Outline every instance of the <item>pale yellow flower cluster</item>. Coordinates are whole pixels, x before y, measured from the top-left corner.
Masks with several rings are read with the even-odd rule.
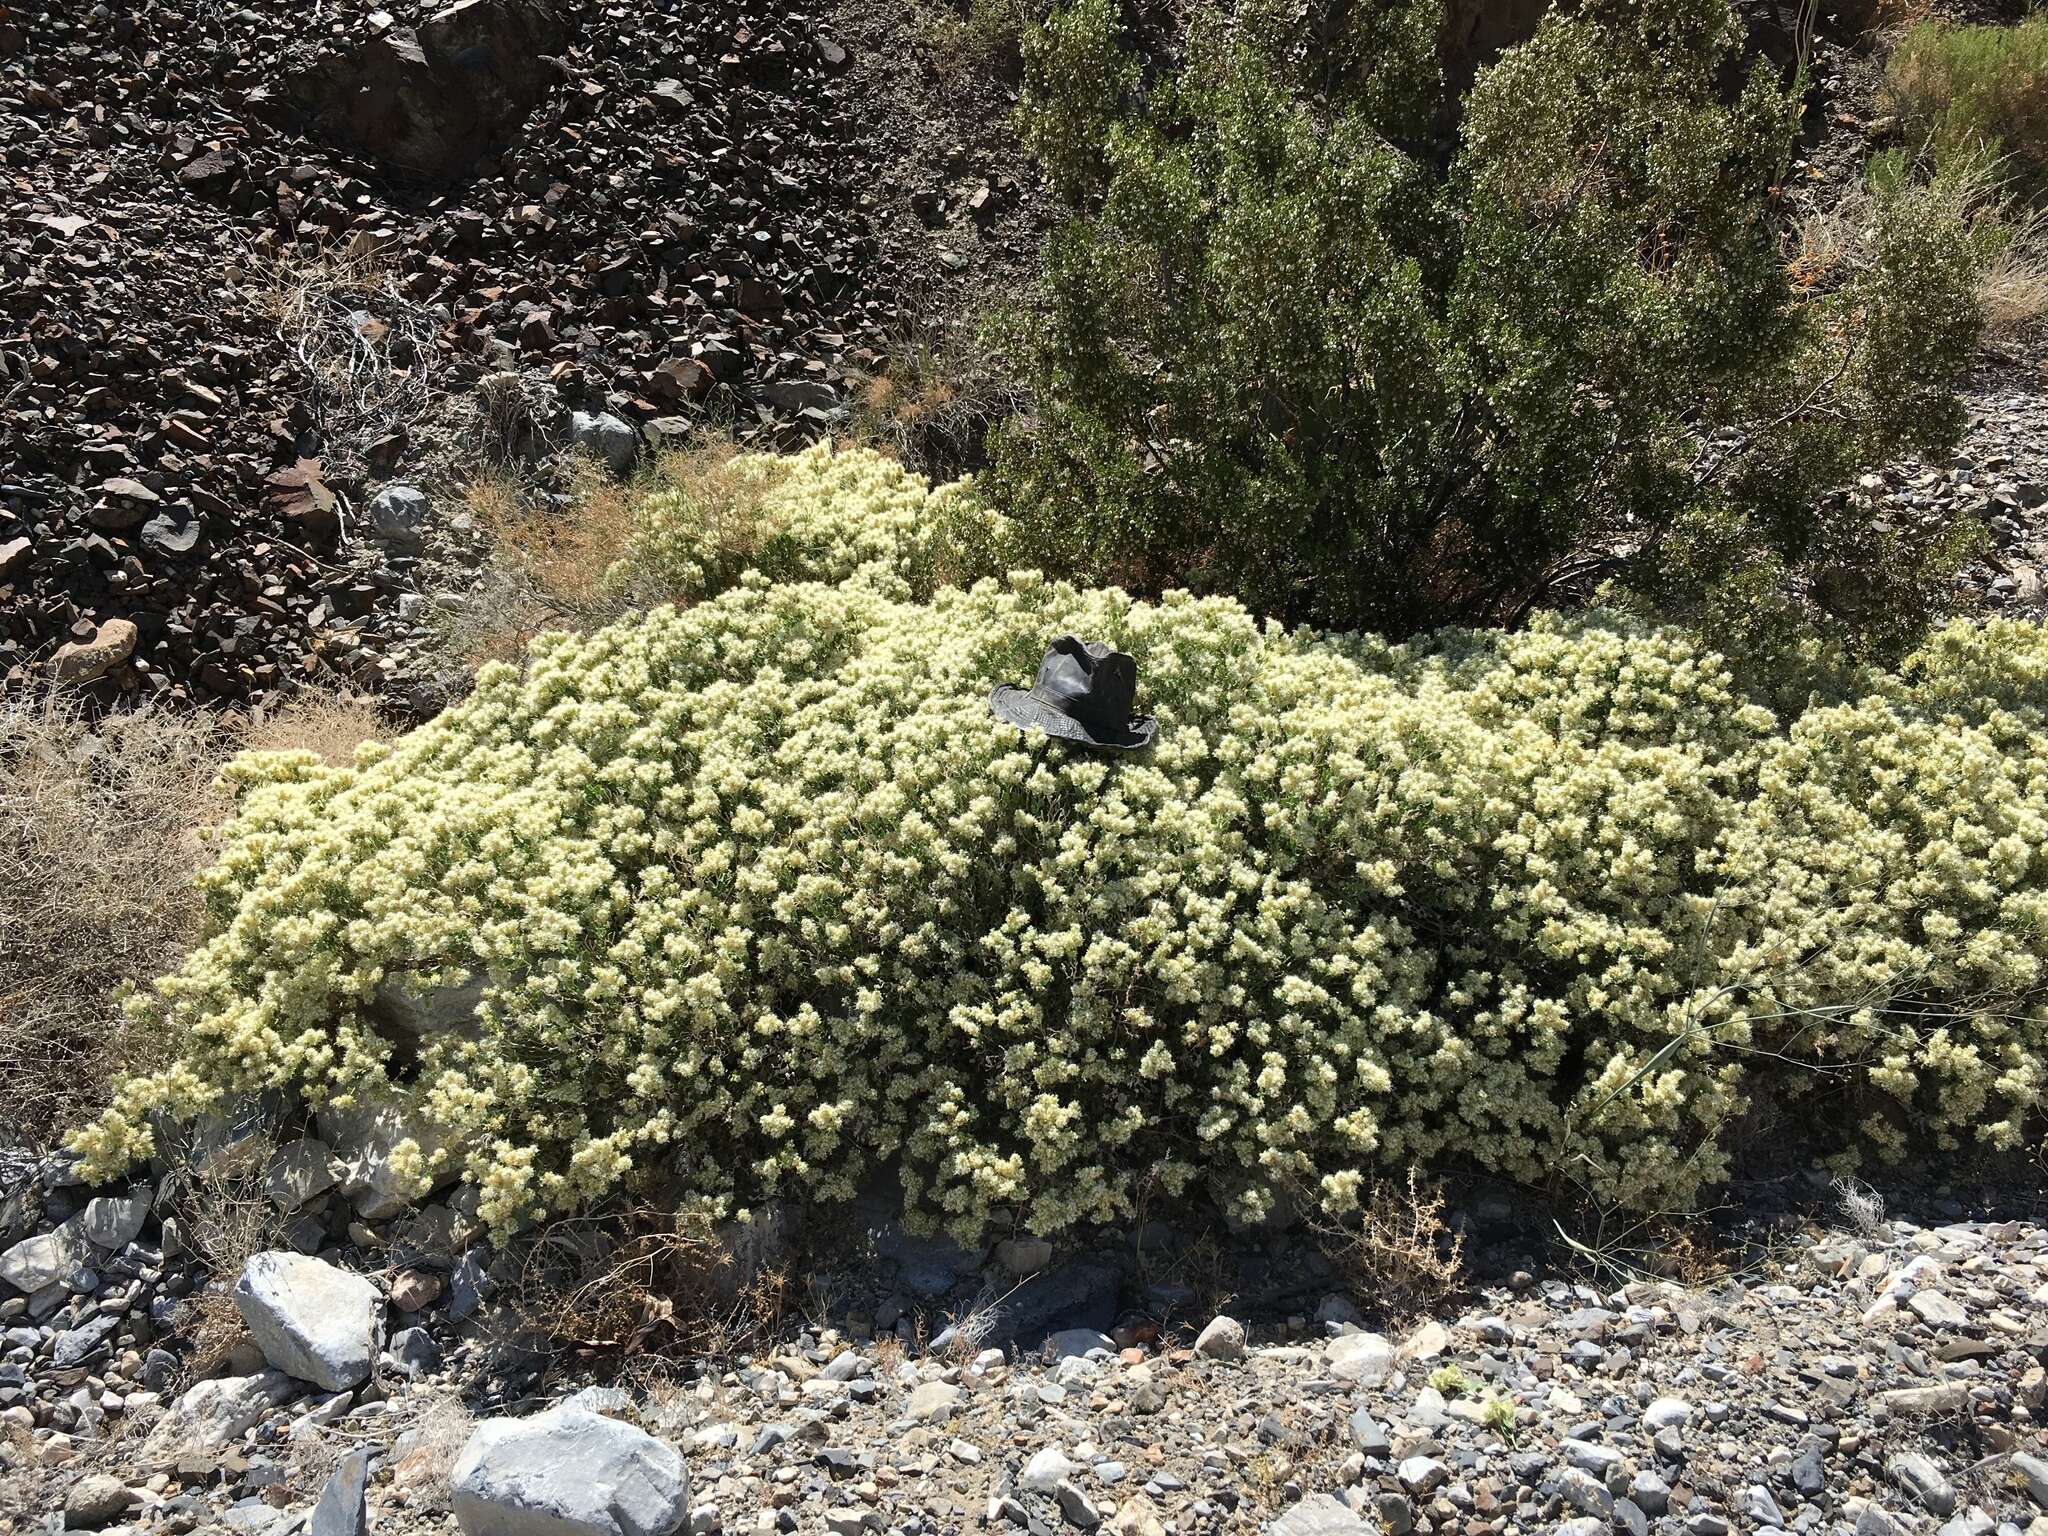
[[[729,590],[745,576],[766,581],[842,581],[858,575],[895,595],[925,597],[941,583],[992,571],[1005,524],[962,482],[934,488],[895,460],[871,450],[838,448],[827,439],[791,455],[747,454],[736,457],[698,488],[656,491],[634,501],[631,540],[607,578],[617,590],[691,603]]]
[[[890,526],[828,558],[836,583],[746,580],[716,599],[534,643],[527,668],[487,667],[469,700],[348,769],[278,753],[239,760],[240,811],[206,880],[212,935],[146,1002],[182,1042],[175,1068],[131,1083],[74,1144],[102,1174],[150,1151],[154,1112],[188,1115],[260,1086],[294,1087],[314,1102],[401,1086],[430,1118],[499,1230],[642,1179],[718,1207],[782,1196],[842,1197],[891,1160],[928,1216],[970,1233],[1003,1211],[1037,1232],[1129,1216],[1142,1185],[1215,1188],[1253,1217],[1291,1190],[1343,1211],[1378,1166],[1455,1160],[1638,1204],[1680,1202],[1723,1171],[1737,1118],[1788,1106],[1826,1147],[2008,1146],[2039,1129],[2048,1046],[2048,641],[2034,625],[1950,629],[1868,694],[1783,720],[1739,697],[1719,661],[1683,635],[1594,618],[1398,645],[1264,629],[1230,600],[1080,591],[1028,574],[905,598],[920,551],[899,473],[814,450],[805,528]],[[1132,651],[1159,739],[1147,754],[1098,756],[999,724],[986,707],[993,683],[1031,678],[1047,640],[1069,631]],[[487,977],[481,1036],[398,1054],[369,1007],[381,983],[446,984],[472,972]],[[422,1188],[438,1176],[431,1156],[409,1149]]]

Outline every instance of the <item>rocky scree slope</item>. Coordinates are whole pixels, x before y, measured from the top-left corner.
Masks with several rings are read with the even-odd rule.
[[[527,465],[580,437],[615,464],[712,416],[754,441],[788,443],[844,424],[850,388],[883,365],[913,310],[987,265],[1028,196],[1012,176],[980,174],[1007,130],[998,110],[950,144],[946,126],[906,118],[905,102],[934,96],[915,57],[856,54],[827,12],[731,0],[627,6],[576,0],[484,0],[298,7],[162,0],[123,6],[63,1],[0,15],[0,685],[56,676],[97,696],[260,705],[311,676],[431,693],[421,595],[481,557],[447,494],[485,456]],[[859,6],[862,38],[890,36]]]

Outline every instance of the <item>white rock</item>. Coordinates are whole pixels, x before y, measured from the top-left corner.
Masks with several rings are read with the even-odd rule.
[[[78,1268],[90,1265],[95,1257],[84,1233],[84,1219],[82,1214],[67,1220],[51,1231],[26,1238],[0,1253],[0,1279],[22,1292],[31,1294],[48,1289]]]
[[[1907,1303],[1911,1310],[1931,1326],[1949,1329],[1961,1328],[1968,1323],[1968,1315],[1960,1305],[1939,1290],[1923,1289],[1914,1294]]]
[[[936,1380],[922,1383],[911,1392],[906,1408],[906,1416],[918,1424],[936,1424],[946,1421],[961,1405],[964,1395],[959,1387],[951,1383]]]
[[[1404,1341],[1399,1350],[1400,1359],[1424,1361],[1440,1357],[1450,1345],[1450,1335],[1441,1323],[1431,1320],[1424,1323]]]
[[[1425,1496],[1448,1481],[1450,1475],[1448,1467],[1436,1458],[1418,1455],[1403,1459],[1396,1467],[1396,1476],[1402,1487],[1411,1497]]]
[[[494,1418],[478,1426],[458,1458],[451,1476],[453,1512],[467,1536],[669,1536],[689,1518],[689,1476],[681,1456],[670,1446],[632,1425],[566,1405],[525,1419]]]
[[[185,1392],[155,1426],[138,1453],[138,1462],[148,1468],[173,1469],[182,1459],[212,1455],[231,1443],[267,1413],[300,1390],[299,1384],[279,1371],[266,1371],[253,1376],[217,1378],[199,1382]]]
[[[1681,1398],[1665,1397],[1653,1401],[1645,1410],[1642,1416],[1643,1427],[1653,1434],[1668,1428],[1681,1428],[1689,1424],[1693,1415],[1692,1405]]]
[[[1968,1399],[1968,1386],[1960,1381],[1930,1386],[1893,1389],[1879,1393],[1880,1401],[1894,1413],[1913,1414],[1932,1414],[1949,1412],[1961,1407]]]
[[[84,1235],[93,1244],[110,1251],[118,1251],[134,1241],[146,1221],[154,1193],[145,1185],[124,1196],[99,1197],[89,1201],[81,1214]]]
[[[1305,1496],[1274,1520],[1268,1527],[1269,1536],[1369,1536],[1373,1528],[1341,1501],[1328,1493],[1313,1493]]]
[[[1073,1477],[1079,1468],[1057,1448],[1049,1447],[1035,1454],[1026,1464],[1018,1480],[1018,1486],[1025,1491],[1052,1493],[1061,1481]]]
[[[1383,1384],[1392,1371],[1395,1355],[1394,1347],[1384,1336],[1373,1333],[1356,1333],[1339,1337],[1331,1343],[1328,1356],[1330,1373],[1336,1378],[1367,1389],[1377,1388]]]
[[[1200,1333],[1194,1347],[1197,1354],[1209,1358],[1223,1360],[1239,1360],[1245,1353],[1245,1330],[1241,1322],[1224,1315],[1217,1315]]]
[[[273,1250],[254,1255],[246,1262],[233,1297],[255,1343],[272,1366],[330,1391],[348,1390],[368,1379],[379,1349],[383,1306],[382,1298],[371,1281],[310,1256]]]
[[[1564,1460],[1571,1465],[1604,1479],[1612,1469],[1620,1465],[1623,1460],[1621,1453],[1613,1448],[1593,1442],[1568,1437],[1561,1446]]]

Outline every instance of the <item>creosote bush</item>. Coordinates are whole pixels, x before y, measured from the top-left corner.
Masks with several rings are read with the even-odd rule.
[[[1596,0],[1550,8],[1534,35],[1478,76],[1451,144],[1430,136],[1442,99],[1434,0],[1200,6],[1182,64],[1141,70],[1116,0],[1067,0],[1027,36],[1021,130],[1071,215],[1047,240],[1038,292],[1003,331],[1035,403],[996,434],[987,494],[1017,524],[1017,561],[1153,594],[1174,585],[1231,594],[1264,616],[1400,636],[1445,623],[1498,624],[1608,586],[1636,608],[1731,636],[1820,634],[1866,657],[1896,657],[1947,610],[1971,529],[1967,519],[1884,532],[1869,513],[1823,525],[1811,513],[1821,492],[1903,452],[1941,449],[1963,424],[1953,390],[1979,338],[1976,282],[1996,243],[1952,185],[1894,176],[1871,188],[1868,230],[1828,285],[1798,285],[1787,269],[1790,212],[1780,193],[1801,117],[1800,93],[1759,64],[1736,79],[1742,31],[1726,0]]]
[[[2031,1134],[2048,1044],[2048,638],[2018,623],[1943,630],[1902,668],[1782,717],[1742,698],[1720,658],[1683,634],[1596,614],[1505,633],[1450,630],[1406,646],[1263,625],[1232,600],[1171,593],[1156,604],[1022,574],[909,599],[927,552],[907,539],[841,583],[746,578],[720,596],[534,642],[526,668],[485,667],[470,698],[412,734],[333,766],[305,752],[248,754],[229,768],[239,807],[204,883],[208,936],[135,1010],[176,1044],[169,1068],[129,1082],[74,1142],[95,1177],[151,1152],[159,1124],[271,1086],[326,1104],[396,1093],[424,1126],[398,1159],[418,1189],[465,1177],[497,1232],[629,1186],[713,1217],[772,1198],[847,1197],[878,1167],[897,1167],[916,1212],[970,1234],[1003,1209],[1036,1232],[1128,1216],[1141,1188],[1210,1189],[1252,1220],[1298,1189],[1341,1218],[1382,1171],[1462,1162],[1651,1207],[1682,1201],[1727,1169],[1732,1128],[1750,1111],[1789,1110],[1825,1150],[2014,1147]],[[1093,756],[996,723],[986,709],[993,683],[1030,677],[1048,638],[1071,631],[1133,652],[1159,742],[1132,757]],[[478,1039],[448,1033],[401,1053],[377,1019],[379,988],[444,986],[482,977]],[[821,527],[893,516],[899,485],[850,471]]]

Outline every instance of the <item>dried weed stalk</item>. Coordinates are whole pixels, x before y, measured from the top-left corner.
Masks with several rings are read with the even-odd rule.
[[[288,1246],[285,1218],[264,1192],[264,1172],[275,1145],[265,1137],[252,1137],[223,1148],[206,1149],[189,1142],[169,1148],[171,1172],[163,1182],[163,1199],[173,1219],[178,1242],[206,1268],[210,1282],[181,1302],[175,1322],[190,1346],[187,1358],[188,1374],[195,1379],[212,1373],[243,1338],[246,1327],[232,1300],[232,1287],[250,1256]]]
[[[412,431],[430,419],[440,394],[438,322],[432,310],[405,291],[398,268],[374,246],[361,244],[306,253],[295,248],[270,263],[267,273],[271,312],[301,372],[306,402],[323,441],[323,461],[330,478],[355,477],[365,472],[370,445],[389,434]]]
[[[1382,1177],[1361,1194],[1359,1209],[1350,1219],[1311,1218],[1309,1226],[1348,1289],[1355,1294],[1383,1299],[1394,1305],[1415,1308],[1433,1307],[1457,1290],[1463,1279],[1463,1238],[1443,1221],[1445,1198],[1440,1187],[1423,1179],[1418,1169],[1409,1168],[1404,1182]],[[1302,1209],[1317,1209],[1312,1200],[1302,1199]]]
[[[745,1273],[707,1217],[642,1208],[614,1216],[569,1218],[552,1223],[527,1249],[511,1297],[514,1312],[525,1324],[583,1357],[607,1357],[620,1361],[647,1354],[732,1358],[767,1336],[789,1311],[793,1291],[787,1271],[770,1265]]]

